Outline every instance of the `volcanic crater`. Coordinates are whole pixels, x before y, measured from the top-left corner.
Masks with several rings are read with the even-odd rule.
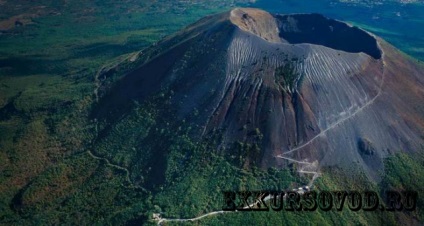
[[[225,155],[243,155],[241,166],[246,167],[256,165],[265,168],[273,166],[286,167],[295,160],[300,164],[306,162],[321,166],[332,166],[349,167],[353,164],[365,170],[370,178],[378,179],[378,170],[383,167],[382,159],[395,152],[402,151],[413,152],[418,151],[421,144],[424,128],[423,110],[420,106],[424,101],[424,68],[383,40],[359,28],[315,14],[275,15],[258,9],[238,8],[231,11],[207,17],[145,50],[139,65],[124,76],[104,93],[92,116],[105,123],[99,143],[106,139],[109,130],[124,117],[134,100],[140,103],[164,90],[172,90],[169,100],[171,111],[175,113],[174,121],[187,121],[198,126],[193,127],[192,138],[200,141],[218,132],[221,138],[215,148]],[[151,168],[160,167],[155,165],[156,159],[167,155],[158,150],[156,156],[151,156]],[[236,143],[242,143],[254,149],[247,150],[234,148]]]

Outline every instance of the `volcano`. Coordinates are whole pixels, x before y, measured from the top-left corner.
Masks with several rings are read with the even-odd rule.
[[[244,145],[242,166],[277,167],[287,167],[291,164],[314,163],[314,167],[331,166],[348,167],[355,163],[371,178],[378,180],[378,172],[383,166],[383,159],[396,152],[417,152],[421,148],[424,131],[424,66],[402,53],[379,37],[354,26],[316,14],[274,15],[261,10],[248,8],[237,8],[232,11],[206,17],[141,52],[135,67],[110,85],[102,87],[99,102],[92,116],[101,123],[97,147],[108,140],[108,135],[133,107],[135,102],[142,103],[154,96],[169,93],[167,110],[160,109],[156,112],[173,112],[173,121],[178,122],[188,122],[193,125],[190,135],[193,140],[202,141],[218,133],[220,138],[214,151],[226,156],[239,155],[241,151],[234,151],[236,143]],[[143,164],[156,175],[161,172],[158,168],[167,156],[164,149],[153,150],[148,156],[140,148],[138,156],[144,156]],[[113,155],[98,148],[94,151],[101,155]],[[104,80],[111,73],[103,72]],[[141,146],[146,140],[141,139],[137,141]]]

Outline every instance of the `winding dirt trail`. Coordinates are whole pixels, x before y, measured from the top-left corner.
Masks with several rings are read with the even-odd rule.
[[[104,72],[104,70],[108,68],[112,68],[116,67],[120,64],[128,60],[133,61],[135,61],[138,56],[141,52],[141,51],[138,52],[130,54],[122,59],[121,59],[114,63],[107,63],[101,66],[97,72],[95,76],[94,81],[95,88],[93,92],[94,96],[94,100],[96,104],[97,103],[99,102],[99,98],[98,91],[100,89],[101,85],[100,75]],[[135,185],[135,183],[131,181],[130,175],[131,175],[130,171],[127,168],[111,163],[109,159],[95,155],[91,150],[86,151],[92,158],[97,160],[104,161],[106,164],[108,166],[125,172],[126,175],[125,178],[127,182],[130,186],[122,185],[125,187],[133,188],[142,190],[143,192],[147,192],[147,190],[141,186]],[[94,118],[96,138],[98,135],[98,122],[96,118],[95,119]]]
[[[385,76],[385,72],[384,67],[385,69],[385,63],[383,59],[383,69],[381,82],[377,93],[374,97],[362,106],[354,111],[354,112],[344,117],[343,117],[334,123],[324,130],[323,130],[318,134],[305,143],[301,145],[289,150],[289,151],[283,153],[283,155],[286,155],[299,150],[309,145],[314,141],[320,137],[324,136],[328,131],[333,129],[339,125],[340,124],[353,117],[364,110],[367,107],[374,103],[377,98],[381,95],[383,86],[384,84]]]
[[[169,222],[181,222],[196,221],[201,220],[203,218],[210,216],[222,214],[227,213],[229,212],[223,211],[214,211],[216,212],[211,212],[195,218],[185,219],[172,219],[160,218],[158,221],[158,225],[162,225],[162,223]]]
[[[133,188],[142,190],[143,192],[147,192],[147,190],[141,186],[135,185],[135,183],[131,181],[130,176],[130,172],[127,168],[117,165],[113,164],[106,158],[100,157],[93,154],[92,151],[88,150],[87,152],[92,158],[97,160],[104,161],[106,165],[112,168],[114,168],[125,172],[126,175],[125,178],[127,182],[130,186],[124,185],[122,186],[129,188]]]
[[[313,163],[303,161],[299,161],[291,158],[285,157],[281,155],[275,156],[278,158],[289,160],[289,161],[301,164],[311,165]]]
[[[155,219],[156,220],[158,225],[162,225],[163,223],[170,222],[192,222],[200,220],[207,217],[216,215],[232,213],[236,213],[239,211],[224,211],[220,210],[222,211],[216,211],[210,212],[200,216],[193,218],[189,218],[183,219],[179,218],[173,219],[165,218],[161,218],[159,214]],[[298,173],[311,174],[313,175],[312,179],[309,182],[307,186],[312,187],[314,182],[319,176],[319,172],[310,171],[302,170],[302,169],[298,171]],[[311,165],[313,165],[313,163],[303,161],[299,161],[289,158],[281,156],[277,156],[277,157],[293,162],[300,164]],[[259,203],[259,201],[256,202],[245,206],[244,209],[251,208]],[[265,202],[271,199],[271,195],[268,195],[268,196],[264,198],[264,203]],[[295,189],[294,190],[294,191],[303,192],[303,190]],[[301,186],[304,187],[306,186]]]
[[[224,211],[220,210],[222,211],[216,211],[210,212],[200,216],[192,218],[178,218],[174,219],[166,218],[161,218],[159,214],[158,216],[155,220],[157,221],[157,225],[162,225],[163,223],[170,222],[192,222],[197,221],[210,216],[219,215],[223,214],[236,213],[240,211]],[[319,177],[319,172],[305,171],[300,170],[299,173],[313,174],[313,177],[307,186],[312,187],[315,180]],[[256,202],[248,205],[242,208],[246,209],[251,208],[259,203],[259,201]],[[265,197],[263,201],[266,202],[271,199],[271,195],[268,195],[270,196]],[[297,189],[294,190],[302,192],[301,191]],[[311,163],[310,163],[308,164],[313,164]],[[304,186],[303,186],[301,187],[306,187]]]

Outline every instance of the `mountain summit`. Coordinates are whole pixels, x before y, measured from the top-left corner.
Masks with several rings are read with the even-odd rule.
[[[231,159],[238,159],[238,164],[244,167],[255,165],[265,168],[273,166],[282,167],[292,164],[314,163],[314,167],[325,166],[347,167],[355,163],[363,168],[370,178],[378,179],[378,170],[383,167],[382,158],[399,151],[414,152],[420,148],[424,131],[424,67],[401,53],[385,41],[359,28],[315,14],[273,15],[262,10],[247,8],[237,8],[231,11],[207,17],[149,48],[140,55],[137,67],[111,86],[105,88],[98,106],[93,114],[102,124],[97,146],[103,146],[111,132],[134,106],[134,102],[143,103],[157,96],[169,96],[166,101],[160,98],[159,106],[166,103],[166,109],[157,109],[155,113],[172,112],[175,130],[181,122],[190,123],[190,137],[201,142],[218,136],[214,150]],[[161,159],[167,156],[162,149],[153,152],[143,162],[143,167],[152,168],[158,174]],[[97,154],[108,155],[107,151],[97,147]],[[143,147],[143,138],[134,142]]]

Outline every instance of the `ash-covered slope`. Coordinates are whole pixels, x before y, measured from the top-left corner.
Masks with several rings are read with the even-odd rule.
[[[358,162],[372,178],[377,178],[377,172],[382,166],[382,158],[396,151],[419,151],[424,132],[424,68],[382,40],[358,28],[314,14],[290,15],[273,15],[257,9],[238,9],[205,18],[147,50],[149,54],[138,68],[125,76],[104,95],[94,115],[99,120],[107,123],[101,132],[105,138],[109,129],[121,119],[129,109],[133,101],[141,102],[161,92],[172,90],[169,101],[176,120],[187,121],[198,126],[192,134],[193,138],[199,140],[219,134],[220,139],[216,149],[222,151],[224,155],[241,154],[234,148],[237,143],[249,144],[255,149],[246,151],[243,166],[255,164],[264,167],[284,167],[295,160],[301,162],[316,162],[320,165],[331,165],[346,166]],[[151,159],[166,158],[162,155]]]

